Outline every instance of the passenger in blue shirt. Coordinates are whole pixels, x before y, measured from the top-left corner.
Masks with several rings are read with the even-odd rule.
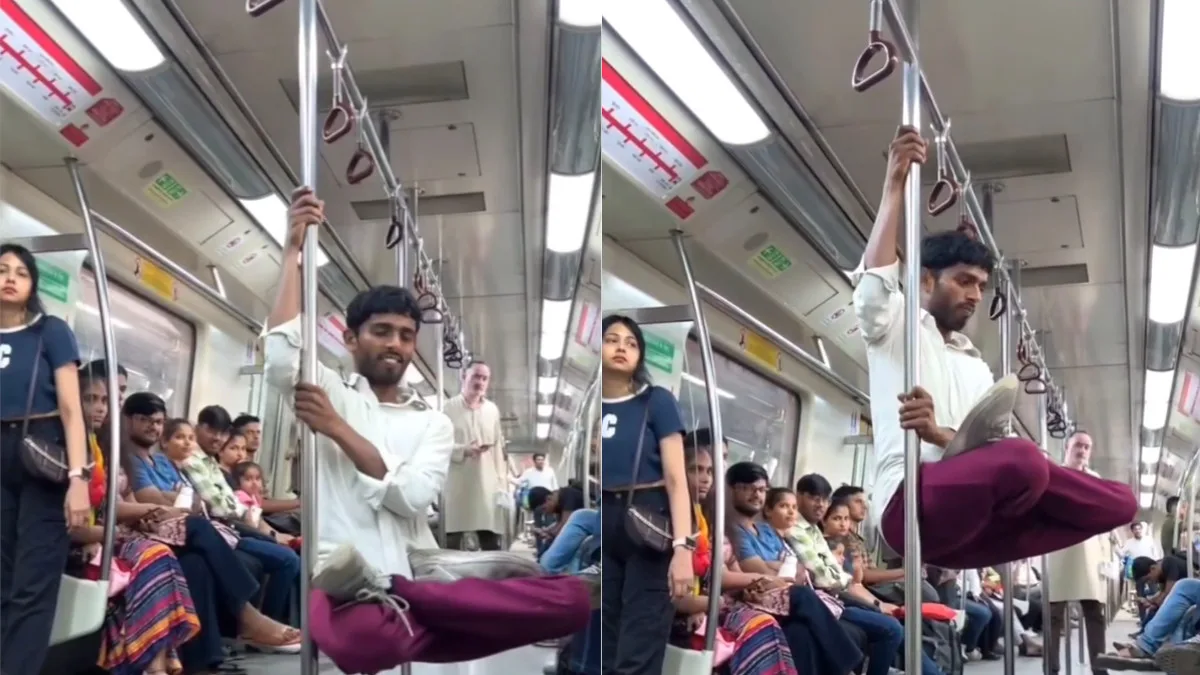
[[[9,242],[0,246],[0,383],[0,542],[0,610],[5,618],[0,639],[0,671],[7,673],[39,673],[43,668],[53,623],[62,571],[66,565],[69,545],[68,528],[86,526],[90,508],[88,491],[87,444],[78,371],[79,357],[74,335],[64,320],[46,313],[38,297],[39,273],[34,256],[27,248]],[[28,471],[19,456],[25,435],[66,450],[69,478],[66,484],[51,483]]]
[[[628,317],[613,315],[603,319],[601,451],[601,476],[603,625],[601,651],[605,670],[630,675],[660,675],[674,616],[673,598],[690,593],[694,583],[693,556],[695,532],[683,450],[683,424],[677,400],[667,389],[651,385],[645,362],[646,342],[639,325]],[[668,517],[673,537],[672,550],[664,553],[641,545],[629,534],[626,522],[630,487],[636,487],[631,498],[640,511]]]
[[[772,575],[779,571],[787,546],[771,526],[763,520],[763,512],[769,487],[769,478],[765,468],[752,462],[740,462],[732,465],[726,472],[726,480],[735,518],[735,534],[733,544],[734,553],[743,571]]]

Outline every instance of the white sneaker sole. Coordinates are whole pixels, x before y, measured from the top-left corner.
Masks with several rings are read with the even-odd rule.
[[[364,588],[372,588],[372,568],[352,544],[342,544],[326,560],[320,571],[312,578],[312,587],[327,593],[336,602],[347,602],[355,599],[358,591]]]
[[[945,448],[943,460],[981,447],[991,442],[1005,437],[1011,433],[1011,419],[1021,384],[1015,375],[1009,374],[997,381],[972,408],[964,419],[950,443]]]

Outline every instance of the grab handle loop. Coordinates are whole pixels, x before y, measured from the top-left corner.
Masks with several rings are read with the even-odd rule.
[[[256,18],[261,16],[283,2],[285,0],[246,0],[246,11],[251,17]]]
[[[881,33],[882,13],[882,0],[872,0],[870,10],[870,23],[868,44],[855,62],[852,78],[852,88],[858,92],[866,91],[885,79],[893,72],[899,60],[896,48],[891,42],[883,38]],[[879,68],[872,72],[868,72],[869,66],[878,54],[884,57]]]
[[[329,143],[335,142],[349,133],[354,127],[354,113],[350,106],[343,101],[343,94],[344,70],[348,52],[347,46],[343,45],[336,57],[327,52],[331,62],[331,104],[323,125],[322,135],[324,142]]]
[[[935,137],[937,160],[937,173],[938,179],[929,195],[927,209],[930,215],[936,217],[948,211],[957,203],[961,189],[949,168],[948,153],[946,148],[950,126],[950,120],[946,119],[945,126]]]
[[[367,101],[364,96],[362,108],[357,114],[358,133],[357,138],[357,146],[348,164],[346,171],[346,180],[351,185],[357,185],[373,174],[376,167],[376,161],[366,144],[366,138],[365,127],[369,122]]]
[[[989,318],[994,321],[998,320],[1006,314],[1008,307],[1007,293],[1001,293],[999,289],[996,289],[989,307]]]

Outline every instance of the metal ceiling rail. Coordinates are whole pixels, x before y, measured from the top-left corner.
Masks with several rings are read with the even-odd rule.
[[[997,260],[996,273],[1011,290],[1009,310],[1016,312],[1020,334],[1019,338],[1027,347],[1029,360],[1038,366],[1047,385],[1047,394],[1064,408],[1058,411],[1070,427],[1065,404],[1061,399],[1062,391],[1055,383],[1045,361],[1044,353],[1036,339],[1018,290],[1010,279],[1005,259],[996,242],[982,204],[971,183],[970,175],[949,133],[949,119],[941,112],[927,79],[922,71],[919,75],[921,93],[934,131],[938,134],[948,160],[950,169],[959,185],[968,210],[978,232]],[[902,61],[909,63],[916,63],[912,39],[895,0],[882,0],[884,15]]]
[[[800,361],[856,401],[864,405],[870,405],[870,396],[858,388],[820,360],[793,343],[763,322],[732,302],[698,281],[695,285],[697,291],[719,310],[734,317],[738,321],[745,324],[770,341],[790,356]]]
[[[185,285],[239,321],[257,335],[263,331],[263,324],[232,304],[215,289],[175,262],[171,260],[111,220],[94,210],[89,209],[92,219],[101,230],[135,252],[138,255],[146,258],[156,265],[166,270]]]

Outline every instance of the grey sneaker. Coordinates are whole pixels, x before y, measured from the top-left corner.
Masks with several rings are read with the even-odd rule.
[[[1195,675],[1200,672],[1200,635],[1179,643],[1162,646],[1154,655],[1155,666],[1170,675]]]
[[[319,571],[314,576],[312,582],[313,588],[323,591],[336,602],[343,603],[354,601],[360,598],[363,590],[386,593],[391,589],[390,577],[371,566],[352,544],[342,544],[326,560]]]
[[[998,381],[987,391],[968,413],[951,441],[946,447],[943,455],[944,459],[979,448],[991,442],[1012,436],[1012,414],[1016,403],[1019,390],[1019,380],[1015,375],[1009,374]]]

